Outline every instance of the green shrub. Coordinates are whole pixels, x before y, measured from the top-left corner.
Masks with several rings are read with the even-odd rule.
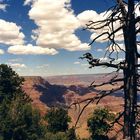
[[[69,116],[68,117],[68,113],[67,110],[66,110],[62,108],[54,108],[54,107],[50,109],[45,116],[45,121],[46,119],[48,124],[47,127],[48,131],[52,132],[53,133],[62,132],[66,132],[68,129],[68,124],[70,121],[71,120]]]
[[[55,133],[47,132],[45,136],[45,139],[43,140],[69,140],[67,137],[66,133],[64,132],[60,132],[53,134]]]
[[[91,117],[88,119],[87,124],[89,128],[89,130],[91,133],[92,134],[91,137],[93,140],[106,140],[108,139],[107,134],[110,129],[110,122],[112,122],[113,121],[115,117],[113,113],[110,113],[108,109],[106,108],[98,108],[94,110],[92,117]]]

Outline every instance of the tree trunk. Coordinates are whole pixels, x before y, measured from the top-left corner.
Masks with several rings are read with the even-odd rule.
[[[125,47],[126,51],[125,55],[126,69],[123,71],[125,80],[124,81],[124,101],[125,99],[124,108],[124,137],[125,139],[129,138],[131,140],[135,140],[136,138],[136,120],[137,102],[137,67],[136,69],[137,61],[137,51],[136,40],[135,25],[134,18],[135,20],[134,6],[134,2],[133,0],[129,0],[128,3],[128,14],[125,21],[125,27],[123,28],[124,36]]]

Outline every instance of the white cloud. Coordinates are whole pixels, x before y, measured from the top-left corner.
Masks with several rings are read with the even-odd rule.
[[[93,20],[96,21],[100,20],[100,15],[95,11],[91,10],[88,10],[81,12],[77,17],[79,20],[81,24],[81,26],[87,24],[88,22]],[[95,19],[95,17],[96,17],[96,18]],[[103,17],[102,16],[102,18],[103,18]]]
[[[76,65],[81,63],[78,61],[77,61],[73,63],[76,64]]]
[[[140,58],[138,58],[138,64],[140,64]]]
[[[24,37],[25,37],[23,33],[21,31],[21,27],[16,25],[16,24],[12,22],[8,22],[4,20],[0,19],[0,43],[8,45],[23,44],[24,42]]]
[[[111,10],[107,12],[106,11],[101,13],[97,13],[96,11],[92,10],[87,10],[82,12],[76,17],[79,19],[79,20],[82,26],[84,26],[84,25],[89,23],[89,21],[93,21],[94,22],[98,21],[102,21],[106,19],[110,14],[112,12]],[[90,30],[92,34],[90,38],[92,40],[96,38],[96,37],[100,35],[104,32],[106,31],[110,33],[112,32],[109,27],[109,25],[100,29],[95,30],[95,29],[90,29]],[[115,41],[123,41],[124,39],[123,35],[123,31],[121,30],[119,30],[119,31],[115,33]],[[108,40],[108,36],[109,35],[105,34],[104,35],[97,39],[96,42],[98,42],[103,43],[108,41],[109,39]],[[114,30],[118,29],[121,25],[122,26],[121,22],[119,20],[114,22],[113,21]],[[135,12],[136,16],[140,16],[140,5],[136,4],[135,8],[136,6]],[[100,23],[102,24],[96,23],[98,24],[95,24],[94,28],[97,27],[96,28],[100,27],[100,26],[105,24],[105,22]],[[140,26],[138,22],[137,27],[139,27]],[[127,11],[127,6],[126,9]],[[111,23],[110,24],[111,26]]]
[[[25,37],[23,33],[21,31],[21,27],[16,25],[16,24],[12,22],[8,22],[4,20],[0,19],[0,43],[3,44],[10,46],[8,49],[8,52],[14,54],[46,54],[53,55],[58,53],[55,49],[51,48],[43,48],[39,46],[34,46],[30,44],[26,45],[24,45],[25,41],[24,43],[24,37]],[[0,50],[0,54],[2,54],[5,52],[2,50]]]
[[[29,12],[29,17],[35,22],[39,29],[32,31],[36,33],[34,34],[33,32],[32,38],[36,40],[36,44],[39,46],[46,48],[65,49],[70,51],[89,50],[90,48],[87,43],[82,43],[78,37],[74,34],[76,29],[78,29],[81,25],[79,21],[75,15],[74,15],[73,11],[70,7],[70,0],[35,0],[37,1],[30,0],[26,0],[24,4],[28,4],[32,2],[31,10]]]
[[[89,23],[89,21],[94,21],[94,22],[98,21],[105,20],[112,11],[108,11],[106,14],[106,11],[99,14],[95,11],[91,10],[87,10],[81,13],[77,16],[83,26],[84,23],[84,25]],[[106,31],[110,33],[111,31],[109,27],[109,26],[105,27],[96,30],[94,29],[89,30],[93,33],[92,34],[90,38],[92,40],[101,34]],[[122,41],[123,39],[123,31],[121,30],[119,31],[115,34],[115,40],[118,41]],[[109,41],[108,40],[108,36],[109,35],[105,34],[104,35],[97,39],[96,42],[101,42],[101,43]],[[117,22],[114,22],[114,30],[121,26],[121,23],[119,21],[115,21]],[[101,26],[102,25],[104,25],[105,22],[100,23],[102,24],[97,24],[95,25],[97,26],[93,26],[97,28]]]
[[[136,16],[140,16],[140,6],[138,2],[135,6],[135,10]]]
[[[124,61],[124,58],[119,58],[114,61],[118,63]]]
[[[0,49],[0,55],[4,54],[4,50]]]
[[[77,17],[79,20],[82,26],[89,23],[89,21],[94,21],[92,22],[101,21],[107,19],[107,18],[112,12],[111,10],[107,12],[107,11],[100,13],[95,12],[97,11],[91,10],[88,10],[81,12]],[[92,34],[90,38],[92,40],[94,39],[101,34],[106,31],[110,33],[112,32],[109,27],[110,24],[111,26],[111,22],[109,25],[100,29],[95,30],[95,29],[91,29],[89,30],[93,33]],[[120,29],[119,31],[115,33],[115,41],[119,41],[119,42],[124,40],[123,33],[122,29],[121,31]],[[97,39],[96,42],[98,42],[103,43],[108,41],[109,39],[108,40],[108,36],[109,35],[105,34],[104,35]],[[138,2],[135,6],[135,14],[136,16],[140,16],[140,6]],[[121,25],[122,26],[121,22],[119,20],[114,22],[113,21],[114,30],[118,29]],[[100,26],[105,24],[105,22],[100,23],[102,24],[96,23],[98,24],[95,24],[94,28],[96,27],[96,28],[100,27]],[[138,23],[137,24],[138,29],[140,25],[139,23]],[[126,6],[126,10],[128,10],[127,8]]]
[[[110,60],[110,59],[106,57],[101,57],[103,58],[99,58],[101,62],[109,62]],[[117,59],[116,59],[112,62],[114,63],[118,63],[124,61],[124,58],[119,58]]]
[[[25,0],[24,3],[24,5],[28,5],[32,3],[34,1],[32,0]]]
[[[24,5],[31,5],[31,8],[28,14],[30,19],[32,19],[38,27],[37,29],[32,31],[31,39],[32,38],[35,42],[36,40],[36,46],[29,47],[29,45],[25,45],[18,47],[17,45],[13,44],[8,50],[8,52],[16,54],[49,54],[53,55],[56,54],[58,49],[64,49],[70,51],[74,51],[89,50],[90,46],[86,43],[82,43],[80,39],[75,35],[75,31],[80,28],[84,26],[90,21],[94,21],[94,22],[105,19],[109,16],[112,11],[111,10],[106,13],[106,11],[101,13],[97,13],[96,11],[91,10],[87,10],[82,12],[77,16],[75,16],[70,4],[71,0],[24,0]],[[92,40],[102,33],[106,31],[110,33],[111,31],[109,27],[105,27],[97,30],[93,29],[90,30],[92,34],[91,35],[90,39]],[[115,34],[115,40],[121,42],[119,41],[123,41],[123,34],[122,30],[121,30],[116,33]],[[96,42],[100,42],[103,43],[108,41],[108,35],[104,35],[96,40]],[[121,26],[121,22],[117,21],[115,22],[114,23],[114,30]],[[136,16],[140,15],[139,8],[138,6],[136,10]],[[119,44],[121,49],[125,49],[123,44]],[[112,47],[116,51],[120,51],[118,47]],[[97,49],[98,53],[104,51],[101,49]],[[110,46],[108,47],[109,51],[112,51],[112,49]],[[95,27],[99,27],[98,23]],[[105,23],[104,21],[102,25]]]
[[[0,2],[0,10],[5,11],[6,11],[6,7],[9,5],[5,4],[1,4]]]
[[[43,48],[39,46],[34,46],[30,44],[26,45],[17,45],[11,46],[8,48],[8,52],[14,54],[31,54],[38,55],[43,54],[54,55],[58,53],[55,49],[51,48]]]
[[[25,68],[28,67],[24,64],[16,63],[10,63],[7,65],[9,65],[13,68]]]
[[[100,42],[103,43],[108,41],[108,36],[109,35],[105,34],[100,37],[101,38],[96,39],[96,42]],[[91,37],[89,38],[92,40],[99,36],[103,31],[102,32],[98,33],[100,32],[96,32],[92,33]]]
[[[137,45],[138,51],[140,51],[140,44]]]
[[[106,57],[101,57],[103,58],[99,58],[101,62],[104,62],[110,60]]]

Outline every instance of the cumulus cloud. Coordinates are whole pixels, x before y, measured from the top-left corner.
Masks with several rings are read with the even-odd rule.
[[[28,5],[33,1],[31,0],[25,0],[24,3],[24,5]]]
[[[0,2],[0,10],[5,11],[6,11],[6,7],[9,5],[5,4],[1,4]]]
[[[101,13],[97,13],[96,11],[91,10],[88,10],[84,11],[77,16],[79,20],[81,23],[81,25],[86,24],[90,21],[95,21],[93,22],[104,20],[109,16],[112,11],[108,11],[106,14],[106,11]],[[106,31],[110,33],[112,32],[108,26],[97,30],[93,29],[89,30],[93,33],[92,34],[90,38],[92,40],[94,39],[101,34]],[[115,40],[118,41],[122,41],[123,39],[123,31],[121,30],[116,33],[115,34]],[[100,42],[103,43],[108,41],[108,36],[109,35],[105,34],[104,35],[97,39],[96,42]],[[121,23],[119,21],[115,21],[117,22],[114,22],[114,30],[121,26]],[[102,24],[96,24],[96,28],[101,27],[99,26],[104,25],[104,22],[100,23]]]
[[[16,25],[16,24],[12,22],[8,22],[4,20],[0,19],[0,43],[8,45],[23,44],[24,42],[24,37],[25,37],[23,33],[21,31],[21,27]]]
[[[14,54],[43,54],[54,55],[58,53],[55,49],[51,48],[43,48],[40,46],[34,46],[30,44],[26,45],[23,44],[25,44],[24,40],[25,36],[24,35],[21,31],[22,28],[21,27],[16,25],[15,23],[6,21],[1,19],[0,20],[0,43],[3,44],[10,46],[8,49],[8,52]],[[5,52],[2,50],[0,50],[0,54],[2,54]]]
[[[88,10],[81,12],[77,17],[79,20],[81,24],[81,25],[85,25],[86,24],[90,22],[88,21],[95,21],[93,22],[101,21],[105,20],[110,15],[112,11],[111,10],[107,12],[106,11],[101,13],[97,13],[96,11],[92,10]],[[94,39],[101,34],[106,31],[110,33],[112,32],[109,27],[110,26],[107,26],[97,30],[93,29],[90,30],[92,34],[90,38],[92,40]],[[114,34],[115,36],[115,41],[118,41],[119,42],[124,40],[123,33],[123,32],[124,31],[120,30]],[[108,40],[108,36],[109,35],[105,34],[104,35],[97,39],[96,42],[98,42],[103,43],[108,41],[109,39]],[[135,9],[135,13],[136,17],[139,16],[140,16],[140,5],[138,4],[136,4]],[[113,24],[114,26],[114,30],[118,29],[121,25],[122,26],[121,22],[117,21],[116,20]],[[99,26],[104,25],[104,22],[100,23],[102,24],[96,24],[96,28],[101,27]],[[138,29],[140,25],[139,23],[138,23],[137,24]],[[126,10],[128,10],[127,8],[126,6]]]
[[[30,54],[39,55],[43,54],[54,55],[58,53],[55,49],[51,48],[43,48],[39,46],[34,46],[30,44],[26,45],[17,45],[11,46],[8,48],[8,52],[14,54],[27,54],[25,55]]]
[[[31,0],[26,0],[24,4],[27,4],[32,3],[31,10],[30,8],[29,15],[30,19],[31,19],[35,22],[38,27],[38,29],[34,30],[33,33],[32,38],[35,39],[36,39],[36,44],[42,47],[46,48],[46,47],[50,48],[61,49],[65,49],[71,51],[85,50],[89,50],[90,48],[87,43],[82,43],[79,38],[75,35],[75,30],[79,28],[81,25],[79,21],[75,15],[74,15],[73,11],[70,7],[70,0],[35,0],[37,1]]]
[[[102,18],[104,17],[100,17],[102,16],[95,11],[93,10],[86,10],[84,11],[79,14],[78,14],[77,18],[78,18],[82,26],[83,25],[84,25],[88,23],[88,22],[93,20],[94,18],[94,21],[102,20],[100,18],[104,19]]]
[[[36,46],[30,45],[18,45],[18,46],[14,44],[8,50],[9,53],[18,54],[48,54],[53,55],[59,53],[55,50],[62,49],[64,49],[70,51],[76,51],[89,50],[90,46],[86,43],[82,43],[80,39],[75,35],[75,31],[83,26],[89,22],[87,21],[95,20],[93,21],[103,20],[107,18],[108,16],[112,11],[97,13],[98,12],[92,10],[88,10],[84,11],[77,16],[76,16],[71,8],[71,3],[70,5],[71,0],[24,0],[24,5],[31,5],[31,9],[30,9],[28,14],[30,19],[34,21],[38,28],[32,31],[31,39],[32,38],[35,42],[36,40]],[[97,30],[93,30],[95,29],[90,30],[92,34],[90,38],[92,40],[105,31],[110,32],[111,32],[109,27],[104,27],[104,28]],[[121,29],[120,31],[115,34],[115,40],[121,42],[119,41],[123,41],[123,33]],[[103,43],[108,41],[108,37],[106,34],[95,41]],[[117,22],[114,23],[114,30],[121,26],[121,23],[117,21]],[[116,46],[114,51],[118,51],[120,49]],[[114,49],[109,46],[109,51],[113,51],[111,50]],[[125,49],[123,48],[125,47],[120,44],[121,49]],[[101,49],[97,49],[97,51],[104,51]]]

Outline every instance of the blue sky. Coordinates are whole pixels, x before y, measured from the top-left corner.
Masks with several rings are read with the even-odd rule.
[[[95,57],[102,58],[105,51],[106,44],[99,41],[95,43],[92,47],[88,46],[91,41],[91,36],[93,32],[83,31],[82,29],[86,22],[88,22],[89,18],[97,18],[102,15],[100,14],[110,7],[115,4],[114,0],[73,0],[69,2],[69,0],[0,0],[0,44],[0,57],[1,63],[5,63],[11,66],[20,75],[38,75],[42,76],[59,75],[76,74],[80,74],[97,73],[110,71],[107,69],[96,68],[94,69],[88,69],[88,65],[86,61],[83,61],[78,58],[87,52],[92,52]],[[97,12],[95,15],[95,11]]]

